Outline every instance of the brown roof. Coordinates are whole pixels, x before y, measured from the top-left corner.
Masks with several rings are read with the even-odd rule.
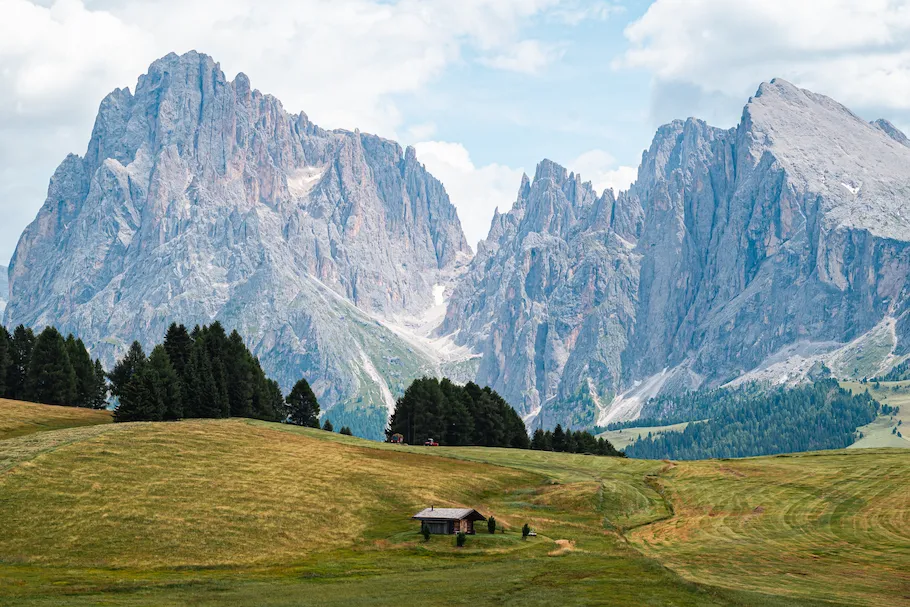
[[[426,508],[411,518],[421,520],[462,520],[468,518],[471,520],[486,520],[486,518],[474,509],[466,508]]]

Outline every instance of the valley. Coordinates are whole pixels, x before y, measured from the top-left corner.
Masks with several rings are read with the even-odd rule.
[[[910,586],[905,566],[910,554],[910,451],[890,449],[852,450],[762,458],[671,463],[510,449],[399,446],[269,422],[228,419],[63,428],[0,440],[0,514],[0,604],[31,605],[281,605],[400,604],[402,600],[430,600],[433,604],[782,605],[895,605],[906,599]],[[465,549],[456,549],[452,537],[434,536],[425,544],[410,516],[428,505],[474,507],[505,525],[506,534],[470,536]],[[45,406],[2,402],[0,413],[25,425],[39,422]],[[526,521],[539,535],[522,541],[519,530]]]

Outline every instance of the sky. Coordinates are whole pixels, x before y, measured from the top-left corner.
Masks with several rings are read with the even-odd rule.
[[[242,70],[255,88],[278,97],[290,112],[304,111],[322,128],[357,128],[415,146],[420,160],[445,184],[472,246],[485,236],[495,208],[505,211],[512,206],[524,171],[532,176],[537,162],[547,157],[582,175],[598,189],[625,190],[634,179],[639,161],[659,124],[694,115],[722,128],[737,124],[744,104],[761,82],[780,77],[840,101],[868,120],[883,117],[910,131],[910,0],[313,0],[0,0],[0,265],[8,262],[21,232],[42,206],[51,174],[67,153],[84,154],[100,100],[115,87],[135,87],[137,79],[158,56],[195,49],[212,56],[231,79]]]

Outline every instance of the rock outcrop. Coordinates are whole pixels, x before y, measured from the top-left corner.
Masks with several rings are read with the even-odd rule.
[[[161,339],[169,322],[206,323],[216,320],[241,331],[270,374],[287,387],[302,375],[310,378],[324,406],[337,407],[332,421],[344,421],[364,435],[378,436],[393,394],[411,377],[424,372],[429,362],[394,333],[377,324],[376,318],[419,314],[434,304],[434,285],[445,283],[470,253],[455,210],[441,184],[417,161],[414,150],[360,131],[327,131],[313,124],[305,114],[289,115],[277,99],[254,90],[243,73],[230,82],[211,57],[193,52],[160,58],[139,81],[135,93],[119,88],[103,99],[85,157],[67,156],[50,181],[47,200],[33,223],[23,233],[9,268],[11,295],[5,324],[51,325],[79,334],[108,364],[136,338],[147,346]]]
[[[0,266],[0,318],[2,318],[6,305],[9,294],[8,273],[8,268],[4,266]]]
[[[615,199],[610,190],[598,197],[583,180],[548,161],[541,162],[533,181],[523,180],[513,210],[494,218],[491,230],[450,302],[443,329],[484,354],[477,379],[496,388],[528,418],[549,426],[558,422],[579,426],[636,416],[644,399],[660,391],[722,385],[756,372],[779,382],[820,362],[835,364],[842,375],[860,375],[871,367],[885,366],[910,351],[910,318],[907,314],[910,264],[910,153],[895,128],[866,122],[835,101],[777,80],[762,85],[746,106],[739,126],[725,131],[696,120],[677,121],[660,128],[643,159],[635,185]]]

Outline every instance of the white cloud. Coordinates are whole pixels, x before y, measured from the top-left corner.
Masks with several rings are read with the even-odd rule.
[[[537,40],[522,40],[505,49],[500,53],[493,56],[481,59],[481,63],[493,68],[532,75],[538,74],[545,68],[561,58],[565,52],[564,44],[547,44]]]
[[[22,228],[34,215],[43,200],[50,174],[68,152],[84,153],[97,107],[104,95],[116,87],[132,87],[151,62],[164,54],[195,49],[213,56],[231,79],[240,70],[248,74],[254,87],[279,97],[290,112],[304,110],[320,126],[357,128],[389,137],[419,141],[434,137],[434,126],[428,123],[407,128],[398,104],[401,96],[420,93],[451,66],[464,64],[467,57],[487,58],[494,67],[534,73],[559,56],[558,50],[535,40],[523,40],[531,19],[558,7],[560,0],[259,0],[228,0],[215,4],[201,0],[0,0],[0,153],[3,174],[11,178],[0,183],[0,215],[6,220],[0,227],[0,261],[8,257]]]
[[[587,20],[605,20],[615,15],[621,14],[625,12],[625,7],[619,4],[613,2],[601,1],[585,1],[579,0],[569,3],[565,3],[551,12],[551,17],[568,25],[577,25]]]
[[[494,212],[497,207],[504,213],[511,208],[516,198],[524,171],[519,168],[512,168],[494,163],[481,167],[475,166],[468,151],[462,144],[438,141],[428,141],[415,144],[418,160],[444,184],[452,202],[456,206],[468,242],[473,246],[487,236]]]
[[[720,93],[742,97],[752,92],[758,82],[780,76],[806,88],[830,95],[847,104],[910,109],[910,0],[830,0],[823,2],[783,0],[686,0],[657,0],[641,18],[627,27],[625,34],[632,46],[614,66],[649,69],[659,80],[692,83],[708,93]]]
[[[615,158],[609,153],[599,149],[595,149],[582,154],[567,164],[567,168],[580,175],[583,180],[592,182],[592,185],[599,194],[608,188],[612,188],[615,194],[628,189],[637,177],[637,168],[628,166],[615,167]]]

